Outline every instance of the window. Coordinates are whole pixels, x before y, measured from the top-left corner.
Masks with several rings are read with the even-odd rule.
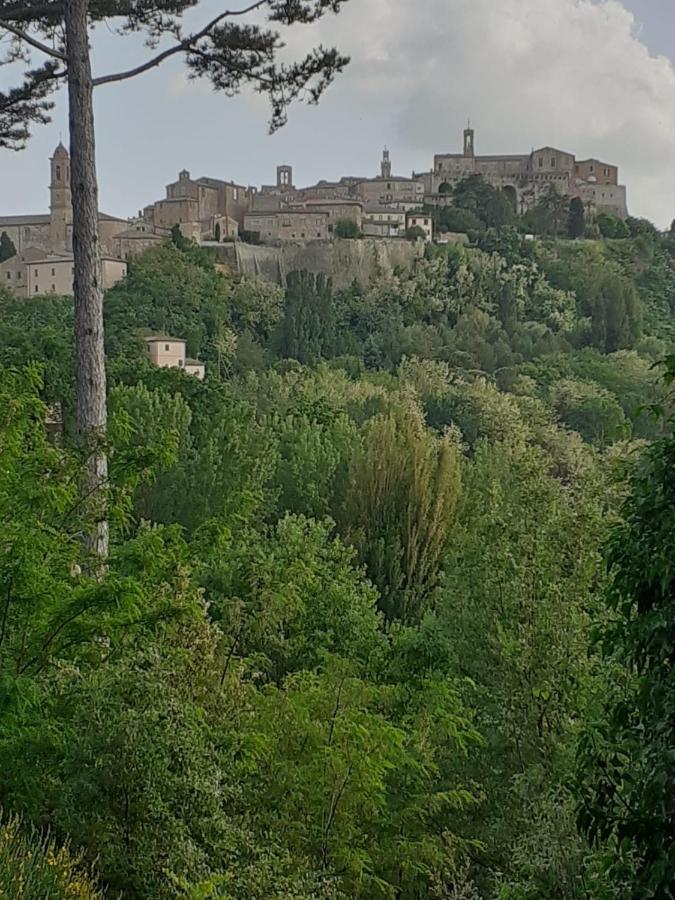
[[[233,190],[233,199],[236,201],[238,198],[238,190],[239,189],[235,188]]]
[[[24,235],[27,240],[30,239],[31,235],[31,231],[30,227],[26,227],[24,231]]]
[[[301,238],[305,238],[305,233],[303,233],[305,232],[301,233]]]
[[[168,351],[170,350],[170,346],[169,344],[165,344],[165,351],[169,352]]]
[[[554,168],[556,167],[556,160],[555,158],[551,158],[551,167]]]
[[[39,272],[38,274],[38,269],[35,269],[34,271],[34,275],[37,279]]]
[[[318,232],[317,235],[318,238],[322,237],[321,236],[320,232]]]
[[[54,292],[55,292],[56,288],[55,284],[53,282],[51,286],[51,291]]]
[[[589,168],[589,170],[592,174],[594,171],[594,165],[591,164]]]
[[[543,157],[540,157],[539,160],[539,168],[543,168]]]
[[[8,271],[7,274],[7,280],[11,280],[11,272]]]
[[[183,359],[179,359],[178,362],[178,366],[182,368],[184,365],[184,361]]]
[[[59,181],[61,180],[61,168],[58,164],[56,167],[56,180]]]
[[[34,293],[38,293],[38,286],[37,283],[34,287]]]
[[[51,271],[51,275],[54,276],[55,276],[55,268],[52,268]]]
[[[21,271],[18,271],[17,275],[17,279],[21,279],[22,278],[22,274]]]

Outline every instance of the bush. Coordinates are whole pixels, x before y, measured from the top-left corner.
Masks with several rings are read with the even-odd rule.
[[[356,222],[349,220],[343,220],[336,221],[335,233],[336,237],[344,239],[352,239],[360,237],[360,232]]]
[[[470,210],[462,209],[455,207],[446,207],[440,211],[438,222],[440,230],[458,233],[468,233],[481,231],[483,227],[481,220],[475,213]]]
[[[419,239],[426,240],[426,234],[424,230],[419,226],[411,226],[406,231],[406,239],[410,241],[416,241]]]
[[[103,894],[98,889],[88,868],[83,862],[81,854],[73,855],[66,846],[58,848],[52,839],[43,837],[34,831],[25,831],[16,817],[0,823],[0,897],[32,900],[103,900]]]
[[[627,238],[631,236],[630,230],[627,224],[621,219],[607,213],[601,213],[597,216],[596,223],[602,237],[616,239]]]

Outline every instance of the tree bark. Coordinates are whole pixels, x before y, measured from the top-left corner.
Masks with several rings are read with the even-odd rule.
[[[105,443],[107,419],[103,318],[103,299],[98,224],[98,193],[95,158],[95,141],[93,103],[93,89],[88,32],[87,0],[66,0],[64,11],[68,75],[71,184],[73,211],[74,297],[76,373],[76,412],[78,433],[85,455],[85,468],[81,495],[86,499],[85,510],[92,523],[86,536],[88,546],[99,558],[106,558],[108,550],[108,524],[106,514],[106,492],[108,469]]]

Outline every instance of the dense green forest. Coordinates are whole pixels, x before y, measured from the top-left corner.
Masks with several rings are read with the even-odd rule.
[[[338,291],[320,276],[292,272],[285,287],[224,273],[206,252],[181,240],[146,252],[104,299],[109,377],[111,554],[104,571],[82,555],[86,508],[78,494],[79,458],[72,441],[72,299],[0,298],[0,896],[36,898],[298,898],[453,898],[457,900],[625,900],[672,897],[674,808],[673,715],[675,448],[668,423],[669,380],[658,363],[671,360],[675,320],[675,240],[641,221],[593,223],[590,239],[570,240],[539,210],[534,241],[474,199],[443,213],[446,227],[473,225],[472,246],[431,245],[415,268]],[[180,335],[208,370],[204,381],[148,364],[143,338],[153,332]],[[63,410],[63,432],[55,439],[44,424],[55,403]]]

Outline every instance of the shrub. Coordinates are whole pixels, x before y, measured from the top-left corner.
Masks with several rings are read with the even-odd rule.
[[[355,221],[343,219],[336,222],[335,233],[336,237],[344,239],[354,239],[360,237],[360,231]]]
[[[72,854],[67,846],[58,847],[52,839],[24,829],[17,817],[11,817],[0,823],[0,897],[32,900],[103,900],[104,894],[98,889],[88,866],[84,862],[81,854]]]

